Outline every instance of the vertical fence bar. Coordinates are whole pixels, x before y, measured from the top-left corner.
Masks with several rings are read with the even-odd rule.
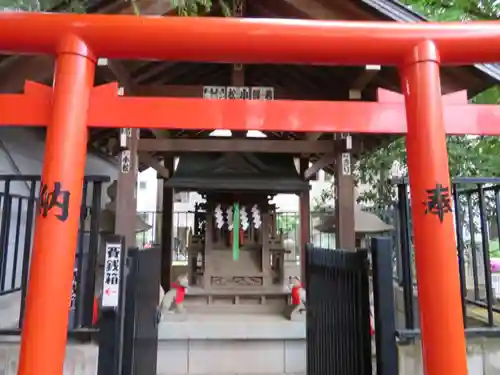
[[[24,248],[23,250],[21,292],[22,294],[19,321],[19,328],[22,328],[24,319],[24,314],[26,302],[26,297],[28,281],[30,262],[32,240],[33,230],[34,216],[36,205],[36,194],[37,180],[32,178],[31,182],[27,208],[25,232]]]
[[[467,291],[466,279],[465,270],[465,255],[463,235],[462,218],[461,211],[460,195],[458,189],[457,184],[452,184],[454,204],[455,210],[455,222],[457,242],[457,246],[459,266],[459,272],[461,292],[462,306],[462,312],[463,316],[464,328],[468,327],[467,326],[467,309],[466,305]]]
[[[373,278],[374,310],[376,353],[376,358],[377,374],[386,375],[398,375],[398,356],[395,332],[395,309],[393,288],[392,267],[392,259],[391,255],[392,245],[390,238],[372,238],[371,243],[372,264]]]
[[[393,276],[396,278],[399,285],[402,285],[403,279],[401,253],[402,244],[401,239],[401,232],[403,229],[401,221],[399,206],[399,198],[394,204],[394,210],[393,214],[394,218],[394,230],[392,236],[394,241],[393,254],[393,263],[394,261],[393,270]]]
[[[123,354],[123,373],[120,375],[140,375],[138,374],[134,374],[134,344],[136,333],[137,296],[138,268],[139,249],[129,249],[127,260],[127,273],[126,298],[124,312]]]
[[[103,180],[95,180],[92,187],[92,203],[89,211],[90,219],[90,227],[89,250],[87,257],[85,272],[85,285],[83,291],[83,303],[82,322],[85,327],[90,327],[92,324],[95,287],[95,275],[97,263],[97,259],[99,248],[99,230],[101,207]]]
[[[409,213],[409,202],[408,197],[407,184],[403,183],[404,184],[398,184],[399,220],[400,224],[401,263],[402,273],[402,282],[404,305],[405,329],[411,329],[415,328],[414,303],[413,288],[411,246],[411,233]]]
[[[19,250],[20,232],[22,213],[23,200],[20,196],[18,199],[17,210],[16,226],[15,235],[13,262],[12,268],[11,289],[16,288],[17,270],[18,266]]]
[[[485,202],[485,196],[483,186],[482,184],[478,184],[479,212],[480,224],[481,228],[482,244],[483,259],[485,276],[485,284],[487,304],[488,324],[490,327],[494,326],[493,301],[493,293],[492,286],[491,269],[489,253],[488,231],[487,224],[487,216]]]
[[[480,296],[478,275],[477,252],[477,248],[476,244],[475,237],[476,230],[474,220],[474,213],[472,201],[472,196],[470,192],[467,192],[467,208],[469,225],[470,241],[471,253],[473,273],[474,295],[474,300],[480,300]]]
[[[6,287],[5,283],[7,270],[8,250],[9,246],[9,239],[11,212],[11,205],[12,199],[10,195],[10,186],[11,182],[10,178],[6,178],[4,184],[5,184],[4,191],[2,212],[1,216],[0,237],[1,254],[0,259],[0,291],[4,290]]]
[[[179,228],[180,222],[180,218],[177,214],[176,221],[176,231],[174,234],[174,238],[170,237],[171,243],[169,247],[170,251],[172,251],[172,247],[174,244],[175,248],[175,255],[174,260],[177,261],[179,260],[180,256],[179,257],[180,251]],[[163,212],[163,219],[165,219],[167,213]]]
[[[500,249],[500,189],[498,186],[494,189],[495,199],[495,204],[496,224],[497,234],[499,246]]]
[[[74,327],[80,327],[82,324],[82,312],[84,304],[83,295],[84,290],[82,285],[83,275],[83,267],[85,255],[84,241],[85,233],[86,205],[89,181],[84,178],[82,190],[82,200],[80,214],[78,237],[75,261],[76,265],[76,295],[74,317]]]

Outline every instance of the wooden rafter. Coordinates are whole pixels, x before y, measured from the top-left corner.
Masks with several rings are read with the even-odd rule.
[[[320,170],[324,169],[333,163],[335,159],[335,157],[333,153],[333,145],[334,143],[332,141],[332,154],[326,154],[322,156],[316,161],[314,161],[312,165],[304,172],[304,177],[307,181],[308,180],[312,179]]]
[[[285,3],[296,9],[302,13],[307,15],[310,19],[341,19],[344,15],[337,11],[336,11],[329,7],[326,7],[320,3],[316,1],[312,0],[284,0]]]
[[[163,178],[167,179],[170,177],[171,173],[168,168],[165,168],[152,154],[144,152],[138,154],[141,161],[142,162],[148,165],[152,168],[155,169],[159,176]]]
[[[9,60],[13,59],[13,63],[8,63],[6,68],[0,69],[0,76],[8,78],[0,80],[0,93],[21,91],[26,80],[30,80],[40,82],[46,82],[53,74],[54,61],[52,57],[42,56],[28,56],[20,58],[14,56],[7,59]],[[167,13],[175,8],[170,0],[161,1],[153,0],[135,0],[140,9],[142,15],[162,15]],[[99,9],[96,13],[108,14],[112,13],[121,14],[134,14],[132,3],[121,0],[107,7]],[[120,5],[119,11],[115,6]],[[122,9],[121,4],[125,4]]]

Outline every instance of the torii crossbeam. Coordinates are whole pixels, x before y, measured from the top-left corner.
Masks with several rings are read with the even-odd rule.
[[[0,17],[0,53],[53,54],[57,60],[53,92],[34,87],[21,96],[5,96],[0,99],[0,123],[48,125],[42,185],[50,187],[58,184],[71,195],[68,218],[63,221],[53,210],[37,217],[21,348],[19,375],[54,375],[62,373],[65,350],[68,315],[86,153],[87,126],[189,128],[203,110],[204,121],[195,127],[210,130],[215,128],[263,130],[304,131],[380,132],[406,134],[415,243],[425,375],[467,375],[467,368],[453,222],[449,203],[450,185],[445,134],[499,134],[497,127],[499,113],[495,107],[449,106],[443,111],[439,71],[440,65],[498,61],[500,54],[500,21],[439,24],[415,24],[252,19],[175,18],[154,18],[127,16],[81,15],[1,12]],[[402,105],[395,103],[293,103],[217,102],[192,99],[119,98],[108,88],[93,88],[96,57],[246,63],[280,63],[358,65],[372,64],[397,66],[400,71],[406,107],[406,126],[402,120]],[[190,109],[182,112],[162,110],[161,105]]]
[[[403,96],[379,89],[379,100],[375,102],[279,100],[268,101],[216,100],[192,98],[139,97],[119,96],[117,82],[92,88],[87,118],[87,126],[93,128],[141,128],[146,124],[149,129],[223,129],[235,131],[259,130],[263,131],[324,132],[388,134],[398,134],[403,135],[407,133],[406,116]],[[52,88],[38,83],[27,81],[23,94],[0,94],[0,126],[47,126],[51,120],[53,95]],[[443,109],[445,132],[450,135],[500,135],[500,106],[467,104],[466,93],[460,92],[460,100],[446,101],[447,95],[443,96],[444,105]],[[31,108],[24,112],[23,108]]]

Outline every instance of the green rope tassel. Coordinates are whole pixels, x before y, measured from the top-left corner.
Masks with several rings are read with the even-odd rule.
[[[234,203],[233,206],[233,256],[233,260],[236,261],[239,259],[240,241],[240,220],[239,203]]]

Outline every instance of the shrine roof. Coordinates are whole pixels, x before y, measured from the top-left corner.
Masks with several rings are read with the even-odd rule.
[[[396,0],[358,0],[379,15],[389,20],[401,22],[428,22],[427,18],[418,13]],[[498,83],[500,80],[500,64],[476,64],[472,67],[485,74],[486,79],[492,78],[494,83]]]
[[[351,88],[361,91],[361,100],[376,101],[377,89],[382,88],[394,91],[400,91],[399,77],[394,67],[381,67],[377,71],[368,72],[367,67],[277,65],[246,65],[237,70],[232,64],[112,60],[97,69],[96,85],[118,80],[125,89],[126,94],[137,96],[201,96],[203,86],[264,86],[273,87],[277,98],[300,100],[348,100]],[[394,0],[279,0],[270,1],[258,0],[233,0],[244,5],[242,16],[252,18],[273,18],[347,20],[363,20],[370,21],[383,20],[403,22],[426,22],[425,18]],[[0,92],[21,92],[25,79],[51,84],[54,64],[53,58],[45,56],[0,56]],[[500,66],[493,64],[479,64],[466,67],[446,67],[442,69],[443,93],[467,90],[469,96],[473,96],[497,83],[500,79]],[[94,129],[91,133],[88,149],[108,157],[114,157],[118,154],[117,133],[115,129]],[[86,4],[86,13],[119,14],[134,14],[132,2],[121,0],[88,0]],[[135,0],[141,15],[176,16],[177,12],[171,1]],[[171,137],[188,138],[208,137],[208,131],[156,131],[143,129],[140,137],[151,138]],[[392,138],[382,135],[361,135],[356,135],[357,152],[374,149],[386,143]],[[275,132],[266,134],[269,139],[308,139],[309,135],[291,132]],[[215,0],[212,9],[202,16],[222,17],[224,12]],[[314,134],[312,139],[333,139],[332,134]],[[52,8],[54,12],[64,12],[66,2]]]
[[[178,191],[191,190],[203,193],[214,191],[221,191],[226,192],[235,191],[264,192],[269,194],[286,193],[298,193],[309,190],[309,182],[302,179],[296,169],[293,155],[245,153],[187,153],[180,156],[177,168],[169,180],[164,183]]]

